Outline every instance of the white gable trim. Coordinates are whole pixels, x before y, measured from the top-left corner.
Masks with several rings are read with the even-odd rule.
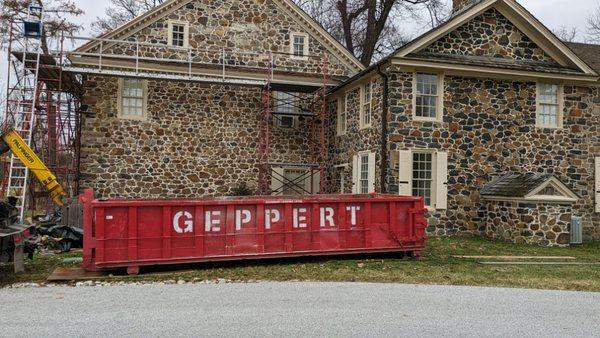
[[[338,58],[351,68],[357,71],[361,71],[365,69],[364,65],[346,48],[334,38],[300,8],[289,0],[271,0],[278,6],[286,11],[293,18],[306,30],[315,34],[318,41],[322,43],[333,56]],[[194,0],[167,0],[166,2],[139,16],[119,27],[98,37],[101,39],[111,39],[116,36],[123,35],[131,36],[143,29],[148,21],[156,21],[161,19],[173,12],[181,8]],[[99,45],[99,41],[95,40],[87,43],[76,49],[75,52],[80,53],[84,53]],[[124,41],[125,37],[122,36],[119,38]]]
[[[520,4],[513,0],[502,0],[503,6],[498,7],[499,12],[510,19],[516,20],[512,22],[528,36],[528,37],[553,58],[562,64],[561,60],[566,63],[570,62],[587,74],[599,75],[583,61],[553,33]],[[532,26],[532,29],[527,29],[524,24],[520,24],[516,22],[519,18]],[[504,8],[511,8],[514,13],[518,14],[518,18]]]
[[[597,76],[598,74],[585,63],[549,30],[534,17],[523,7],[514,0],[485,0],[469,9],[454,17],[450,21],[436,29],[433,30],[397,51],[393,57],[396,58],[403,58],[426,47],[464,24],[487,10],[493,7],[510,20],[518,28],[542,49],[563,66],[571,65],[578,68],[587,75]]]
[[[559,203],[557,204],[564,203],[571,204],[576,202],[580,198],[577,195],[559,180],[554,177],[550,177],[545,181],[529,193],[523,197],[514,197],[492,196],[483,196],[482,199],[490,201],[513,201],[518,202],[541,203]],[[540,195],[539,192],[549,186],[554,187],[563,196],[556,196]]]
[[[428,46],[439,39],[463,25],[465,23],[474,18],[488,9],[498,0],[486,0],[468,10],[463,12],[438,28],[435,28],[423,36],[403,47],[398,50],[394,56],[395,57],[404,57]]]

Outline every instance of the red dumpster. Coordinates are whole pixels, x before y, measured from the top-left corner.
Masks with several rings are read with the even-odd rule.
[[[332,255],[380,252],[405,252],[418,257],[424,247],[426,222],[423,198],[376,194],[364,195],[323,195],[292,197],[251,197],[190,200],[94,200],[92,190],[88,188],[80,198],[84,206],[84,267],[89,270],[97,270],[122,267],[132,274],[138,273],[140,266],[165,264],[286,257]]]

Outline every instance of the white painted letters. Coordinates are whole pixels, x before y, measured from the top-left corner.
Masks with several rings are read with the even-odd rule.
[[[281,217],[279,210],[275,209],[265,209],[265,229],[270,229],[272,223],[275,223],[280,221]]]
[[[307,228],[308,223],[307,225],[306,221],[307,219],[305,215],[300,215],[301,212],[303,214],[307,212],[307,208],[294,208],[293,211],[293,228]]]
[[[247,224],[251,221],[252,217],[251,212],[248,210],[236,210],[236,230],[241,230],[242,224]]]
[[[356,225],[356,212],[359,210],[361,210],[360,206],[348,206],[347,205],[346,210],[351,212],[351,225]]]
[[[173,220],[173,227],[174,231],[181,234],[182,233],[189,233],[193,232],[193,222],[192,215],[190,212],[186,211],[179,211],[174,215]],[[183,230],[179,224],[181,217],[185,217],[184,222],[185,227]]]
[[[217,211],[206,211],[205,214],[205,231],[208,232],[220,232],[221,230],[221,226],[220,228],[221,223],[220,219],[219,219],[221,215],[221,211],[215,210]]]
[[[333,220],[334,213],[334,209],[330,207],[321,207],[320,210],[320,227],[322,228],[326,227],[326,221],[330,227],[335,227],[334,218]]]

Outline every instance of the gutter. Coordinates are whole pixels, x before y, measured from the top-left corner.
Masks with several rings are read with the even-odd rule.
[[[387,141],[388,125],[387,125],[389,105],[388,99],[389,79],[387,74],[383,72],[381,68],[382,64],[377,64],[377,73],[382,77],[383,81],[383,88],[382,111],[382,117],[381,140],[381,166],[380,170],[381,174],[381,184],[380,189],[382,193],[386,190],[385,187],[387,172],[388,158],[387,145]]]

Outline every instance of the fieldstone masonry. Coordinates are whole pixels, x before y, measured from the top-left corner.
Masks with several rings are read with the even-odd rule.
[[[569,245],[570,241],[569,228],[573,211],[569,205],[538,204],[532,204],[515,202],[491,201],[482,210],[485,214],[485,225],[486,223],[485,235],[489,237],[502,239],[520,244],[531,243],[539,244],[544,246],[555,245],[564,246]]]

